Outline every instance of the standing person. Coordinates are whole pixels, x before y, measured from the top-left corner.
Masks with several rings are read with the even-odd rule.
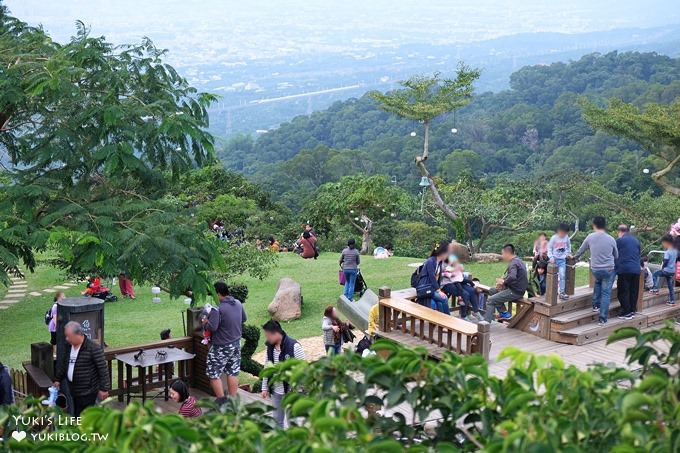
[[[540,233],[538,237],[534,242],[533,247],[533,253],[532,268],[536,269],[535,268],[538,262],[543,261],[548,261],[549,259],[548,251],[549,243],[547,239],[547,235],[544,233]]]
[[[51,318],[48,325],[48,330],[50,334],[50,343],[53,347],[53,354],[56,350],[56,346],[57,342],[56,340],[57,320],[57,306],[58,302],[62,300],[66,297],[64,292],[59,292],[54,295],[53,304],[50,310]]]
[[[305,359],[303,348],[298,341],[293,338],[288,336],[278,321],[271,320],[263,325],[263,328],[266,340],[266,346],[267,358],[265,363],[265,367],[274,365],[291,358],[301,360]],[[288,382],[279,382],[274,385],[269,385],[268,378],[264,377],[262,383],[262,392],[261,396],[266,399],[270,396],[274,407],[274,417],[279,428],[284,428],[286,413],[281,403],[284,395],[290,391]]]
[[[606,231],[606,222],[604,217],[597,216],[593,218],[592,226],[593,232],[588,235],[574,256],[578,260],[588,249],[590,252],[590,268],[595,281],[595,285],[593,290],[592,305],[594,312],[599,312],[599,326],[605,326],[608,320],[610,302],[612,289],[616,275],[615,268],[615,263],[618,258],[618,251],[616,241]]]
[[[350,238],[347,243],[347,247],[341,253],[339,264],[345,276],[344,296],[350,301],[352,301],[360,262],[360,254],[356,247],[356,243],[354,239]]]
[[[12,381],[11,377],[9,373],[9,368],[0,362],[0,405],[10,405],[14,403],[14,397],[13,390]]]
[[[324,345],[327,355],[332,351],[336,354],[340,353],[342,345],[342,324],[337,314],[337,310],[332,306],[327,306],[324,311],[324,315],[322,321],[322,329],[324,336]]]
[[[196,401],[194,397],[190,395],[187,385],[181,380],[177,380],[171,384],[169,391],[169,398],[176,402],[181,404],[178,413],[185,418],[191,418],[200,416],[202,412],[201,408],[195,406]]]
[[[653,287],[652,292],[655,294],[659,294],[659,289],[658,282],[659,278],[665,278],[666,280],[669,292],[669,300],[665,303],[669,306],[675,306],[674,281],[678,253],[674,246],[673,237],[669,234],[665,234],[661,240],[664,253],[662,268],[653,273]]]
[[[54,385],[58,390],[62,381],[66,378],[73,402],[73,415],[78,418],[84,409],[95,404],[98,397],[100,401],[107,398],[110,387],[110,381],[107,364],[105,360],[102,348],[84,335],[81,324],[75,321],[70,321],[65,325],[64,330],[67,345],[61,362],[57,367],[56,379]]]
[[[222,373],[227,375],[228,395],[234,397],[238,391],[238,377],[240,372],[242,327],[248,318],[241,302],[230,295],[229,288],[226,282],[215,282],[214,287],[220,301],[219,308],[211,310],[208,316],[202,319],[202,323],[211,333],[211,346],[206,357],[206,374],[209,379],[218,404],[225,403],[225,396],[221,378]]]
[[[418,285],[416,289],[418,293],[429,291],[432,296],[431,300],[427,301],[432,309],[439,311],[445,314],[450,314],[448,296],[442,291],[440,282],[443,264],[449,256],[449,242],[443,241],[432,251],[431,256],[427,259],[423,265],[419,275]]]
[[[486,308],[484,320],[491,323],[494,319],[496,309],[500,312],[500,318],[506,320],[511,318],[512,314],[506,310],[506,303],[522,298],[527,290],[528,286],[528,278],[525,264],[520,258],[516,256],[514,244],[505,244],[502,249],[502,257],[504,261],[508,263],[506,272],[504,277],[496,279],[496,288],[492,288],[489,292],[490,296],[486,302]]]
[[[125,272],[119,272],[118,278],[119,288],[122,296],[134,300],[136,299],[135,293],[131,279],[127,278]]]
[[[316,237],[312,235],[307,231],[304,231],[300,243],[303,249],[301,257],[305,259],[317,258],[318,254],[316,248],[317,241]]]
[[[640,244],[637,238],[632,235],[628,226],[623,224],[617,228],[617,235],[616,244],[618,252],[618,258],[616,261],[617,283],[617,295],[621,308],[619,319],[632,320],[637,310],[637,303],[639,294],[640,278],[640,262],[641,258],[640,253]]]
[[[569,226],[563,222],[557,227],[556,232],[551,238],[547,246],[547,251],[550,262],[556,264],[558,268],[559,294],[559,299],[566,300],[569,298],[565,293],[566,283],[566,276],[567,258],[572,252],[570,239],[568,235],[569,231]]]

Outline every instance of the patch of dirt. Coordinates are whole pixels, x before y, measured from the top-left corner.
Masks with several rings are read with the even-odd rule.
[[[306,360],[312,362],[326,355],[323,340],[323,336],[318,336],[298,340],[304,351]],[[253,355],[253,359],[258,362],[264,364],[266,360],[266,349]],[[357,338],[354,343],[348,343],[343,346],[343,348],[352,348],[358,340]]]

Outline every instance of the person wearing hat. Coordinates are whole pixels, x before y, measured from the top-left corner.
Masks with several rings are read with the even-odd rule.
[[[292,358],[304,361],[305,357],[303,349],[299,342],[286,334],[278,321],[271,320],[263,325],[263,328],[266,340],[266,358],[265,367],[273,366],[281,362]],[[281,403],[284,396],[290,389],[287,382],[278,382],[270,385],[268,378],[264,377],[262,383],[262,390],[261,397],[266,398],[271,397],[272,403],[274,407],[274,417],[278,426],[283,429],[286,415]]]

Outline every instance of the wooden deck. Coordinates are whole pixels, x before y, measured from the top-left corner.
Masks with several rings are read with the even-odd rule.
[[[171,400],[165,401],[162,392],[162,388],[158,388],[148,391],[151,396],[158,394],[158,396],[154,398],[147,398],[147,402],[153,401],[155,408],[164,413],[171,413],[179,411],[179,404]],[[262,398],[257,394],[250,393],[240,389],[238,395],[243,404],[248,404],[254,402],[259,402],[270,405],[270,403]],[[206,399],[210,401],[215,400],[214,396],[195,388],[190,388],[190,394],[197,400]],[[112,401],[105,404],[118,409],[124,409],[126,406],[126,402]],[[132,401],[142,401],[138,398],[133,398]]]

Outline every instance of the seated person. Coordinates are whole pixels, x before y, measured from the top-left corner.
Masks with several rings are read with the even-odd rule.
[[[547,262],[543,261],[539,261],[536,266],[535,270],[533,273],[531,283],[531,290],[534,295],[545,295],[546,289],[546,282]]]
[[[197,417],[202,414],[202,410],[195,406],[196,401],[194,397],[189,394],[188,388],[184,382],[180,380],[176,380],[171,386],[169,391],[169,395],[172,400],[178,403],[180,403],[179,414],[186,418]]]
[[[80,294],[87,296],[92,296],[100,291],[101,287],[101,279],[98,275],[93,277],[89,277],[86,289]]]
[[[500,319],[507,320],[511,318],[512,314],[506,310],[506,303],[523,298],[528,286],[528,281],[525,263],[515,254],[515,247],[511,244],[505,244],[502,249],[502,254],[503,260],[507,262],[508,266],[504,277],[496,280],[496,287],[490,290],[490,296],[487,301],[487,306],[484,317],[485,321],[490,322],[494,321],[496,309],[500,312]]]
[[[641,258],[640,264],[641,268],[641,272],[644,276],[644,291],[652,291],[654,283],[653,282],[653,274],[649,266],[649,260],[646,256]]]
[[[442,290],[447,296],[455,298],[459,297],[463,299],[460,305],[460,316],[467,321],[471,322],[483,320],[483,318],[479,310],[478,295],[475,287],[471,280],[465,279],[463,266],[454,254],[450,254],[448,260],[448,264],[442,273],[441,282],[442,286]],[[469,309],[473,310],[471,314],[467,313]]]

